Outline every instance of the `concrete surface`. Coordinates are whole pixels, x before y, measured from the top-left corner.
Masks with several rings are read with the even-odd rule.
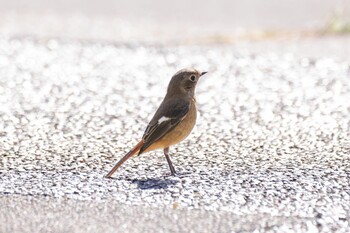
[[[254,232],[267,231],[276,232],[348,232],[350,228],[350,81],[350,63],[336,56],[343,51],[317,57],[301,56],[307,50],[293,54],[287,44],[274,43],[272,51],[263,45],[189,46],[145,46],[141,44],[117,44],[83,43],[75,41],[41,40],[1,37],[0,45],[0,232],[113,232],[122,228],[126,232]],[[200,116],[196,127],[188,139],[170,150],[174,165],[180,174],[176,177],[169,177],[165,159],[160,151],[152,152],[130,160],[116,173],[114,179],[102,178],[124,153],[137,142],[163,96],[170,77],[179,69],[189,65],[209,72],[197,87],[197,99]],[[331,38],[332,43],[346,50],[350,49],[346,38]],[[314,39],[312,45],[322,50],[322,43]]]

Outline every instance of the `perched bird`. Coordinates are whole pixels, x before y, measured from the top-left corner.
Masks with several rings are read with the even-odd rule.
[[[196,107],[195,88],[198,81],[206,72],[200,72],[192,68],[188,69],[183,69],[177,72],[172,78],[168,86],[166,95],[152,119],[149,123],[140,142],[119,161],[105,177],[110,178],[117,169],[128,159],[136,153],[139,155],[143,153],[158,149],[163,149],[167,161],[172,175],[175,175],[176,173],[169,156],[169,147],[185,139],[190,133],[195,125],[197,112]]]

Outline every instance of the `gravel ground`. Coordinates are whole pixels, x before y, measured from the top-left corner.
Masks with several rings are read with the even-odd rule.
[[[127,232],[198,232],[269,231],[350,232],[350,63],[327,57],[312,58],[296,56],[287,52],[257,52],[231,45],[221,46],[186,46],[168,47],[114,44],[84,43],[73,41],[18,39],[0,38],[0,205],[0,232],[110,232],[114,229],[123,229]],[[103,178],[120,157],[136,143],[162,98],[170,78],[178,69],[191,66],[209,72],[197,86],[197,99],[200,115],[195,129],[189,138],[170,150],[179,177],[170,177],[166,161],[161,151],[152,152],[130,160],[110,179]]]
[[[276,216],[266,213],[255,213],[242,216],[230,212],[164,208],[158,208],[139,206],[133,206],[127,205],[111,200],[105,202],[95,201],[82,201],[71,199],[65,199],[21,197],[16,197],[16,201],[14,204],[13,197],[0,197],[0,204],[7,207],[7,212],[3,211],[0,212],[1,221],[8,223],[0,225],[0,232],[252,232],[267,231],[290,232],[292,229],[301,232],[308,230],[314,232],[318,230],[314,218],[309,218],[294,216]],[[318,218],[316,222],[318,225]]]

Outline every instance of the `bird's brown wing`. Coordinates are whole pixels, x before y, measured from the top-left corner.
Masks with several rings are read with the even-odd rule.
[[[158,109],[150,122],[147,127],[144,133],[143,138],[144,143],[142,147],[139,152],[140,154],[145,150],[152,144],[174,128],[177,124],[183,120],[189,111],[191,102],[185,99],[170,99],[170,100],[163,102]]]

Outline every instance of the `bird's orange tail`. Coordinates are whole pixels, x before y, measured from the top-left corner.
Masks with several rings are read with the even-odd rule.
[[[139,151],[143,145],[144,143],[142,139],[134,148],[130,151],[121,159],[119,161],[106,176],[106,178],[110,178],[117,169],[127,160],[132,156],[138,152],[139,152]]]

